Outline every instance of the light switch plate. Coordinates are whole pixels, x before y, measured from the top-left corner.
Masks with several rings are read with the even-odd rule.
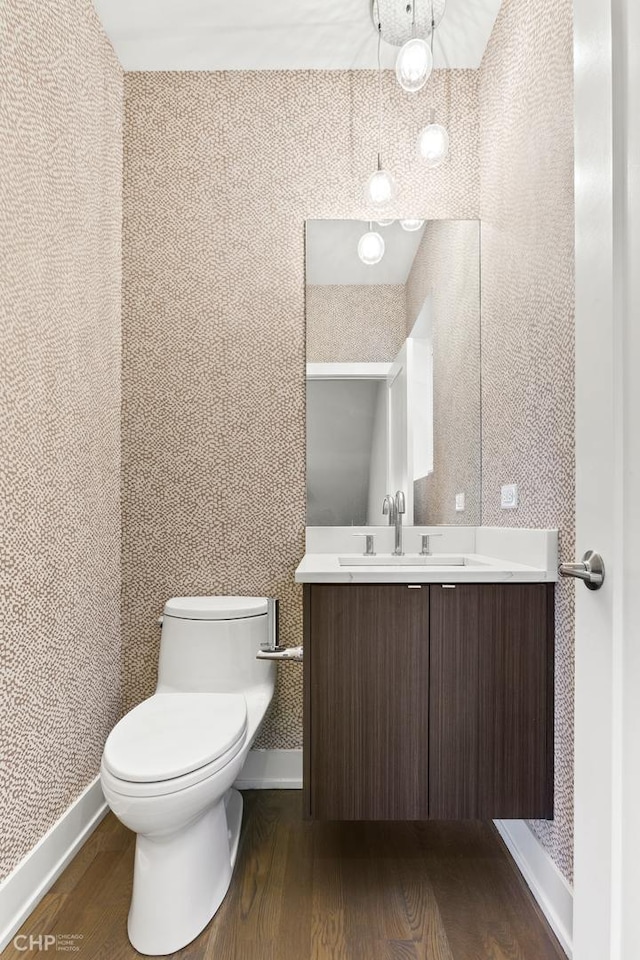
[[[455,508],[456,512],[463,512],[465,509],[465,496],[464,492],[456,493],[455,500]]]
[[[518,505],[518,489],[517,484],[508,484],[501,487],[501,509],[515,509]]]

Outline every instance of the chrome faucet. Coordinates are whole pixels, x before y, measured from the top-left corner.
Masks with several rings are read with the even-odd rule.
[[[382,511],[384,515],[388,515],[389,518],[388,523],[389,527],[395,525],[396,521],[395,511],[396,505],[393,497],[389,493],[384,497]]]
[[[405,496],[403,492],[398,490],[395,496],[395,546],[393,554],[399,556],[403,556],[402,541],[402,517],[406,511]]]
[[[389,525],[395,527],[395,541],[393,555],[399,556],[403,556],[402,541],[402,516],[406,510],[404,493],[398,489],[394,498],[389,494],[385,496],[383,503],[383,514],[389,516]]]

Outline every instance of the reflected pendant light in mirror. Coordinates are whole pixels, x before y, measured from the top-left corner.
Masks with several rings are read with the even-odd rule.
[[[369,230],[362,235],[358,243],[358,255],[362,263],[366,265],[374,265],[380,262],[384,256],[385,248],[385,243],[383,237],[376,231],[372,230],[372,224],[369,222]]]
[[[424,219],[411,219],[407,218],[400,220],[400,227],[407,232],[414,232],[418,230],[422,227],[424,223]]]

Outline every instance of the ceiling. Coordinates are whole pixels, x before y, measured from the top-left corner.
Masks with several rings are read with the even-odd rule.
[[[381,227],[374,222],[372,227],[381,234],[385,242],[385,254],[378,264],[370,266],[361,263],[357,253],[357,245],[360,238],[368,228],[368,222],[353,220],[309,220],[306,224],[306,284],[311,285],[352,285],[405,284],[412,265],[425,228],[412,232],[406,232],[397,221],[385,227]]]
[[[376,67],[376,34],[370,14],[370,0],[246,0],[234,3],[227,0],[94,0],[95,7],[124,69],[129,71],[184,70],[321,70],[372,69]],[[475,68],[479,66],[502,0],[448,0],[441,24],[435,31],[434,54],[435,67]],[[388,69],[394,65],[397,47],[382,43],[382,66]],[[405,4],[407,0],[385,0]]]

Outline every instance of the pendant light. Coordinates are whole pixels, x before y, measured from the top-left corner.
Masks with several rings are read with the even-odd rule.
[[[358,255],[362,263],[366,265],[374,265],[380,262],[385,252],[385,243],[381,234],[373,230],[371,221],[369,223],[369,230],[361,236],[358,245]]]
[[[416,23],[415,8],[417,0],[412,0],[412,36],[401,48],[396,60],[396,76],[399,84],[406,91],[412,93],[419,91],[425,85],[431,74],[433,67],[433,55],[432,48],[422,39],[415,36],[416,30]],[[432,2],[432,37],[434,19]]]
[[[449,136],[445,127],[435,122],[435,113],[432,108],[429,123],[420,133],[418,139],[418,150],[419,154],[429,167],[436,167],[441,165],[447,157],[449,148]]]
[[[396,191],[395,181],[390,173],[381,167],[380,155],[378,155],[378,168],[369,178],[367,182],[367,196],[372,205],[376,207],[384,207],[389,205],[395,197]]]
[[[435,112],[432,108],[429,123],[420,133],[418,139],[418,153],[430,168],[439,167],[447,157],[449,148],[449,136],[445,127],[435,122]],[[431,0],[431,49],[433,53],[435,24],[433,0]]]
[[[377,59],[378,63],[378,143],[377,168],[368,179],[366,186],[366,195],[369,203],[378,208],[383,208],[387,206],[396,198],[396,185],[394,179],[390,173],[382,167],[381,156],[382,128],[382,80],[380,51],[381,41],[381,24],[378,23]]]

